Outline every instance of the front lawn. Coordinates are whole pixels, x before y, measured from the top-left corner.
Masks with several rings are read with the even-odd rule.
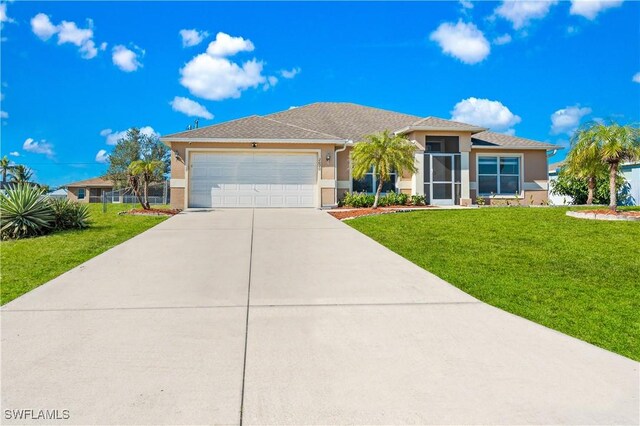
[[[102,213],[102,204],[89,204],[92,223],[90,229],[64,231],[45,236],[14,241],[0,241],[0,303],[4,304],[109,249],[163,221],[167,217],[117,215],[118,212],[128,209],[129,205],[108,204],[106,213]]]
[[[636,360],[640,360],[640,223],[586,220],[567,217],[565,208],[486,208],[474,210],[436,210],[366,217],[350,220],[348,224],[408,259],[484,302]]]

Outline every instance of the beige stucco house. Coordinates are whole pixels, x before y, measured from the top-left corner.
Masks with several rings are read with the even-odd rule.
[[[114,184],[110,181],[107,180],[102,177],[96,177],[76,182],[70,183],[64,186],[67,190],[67,199],[74,201],[87,203],[94,202],[102,202],[102,197],[104,192],[109,192],[113,190]]]
[[[348,191],[374,192],[376,176],[370,175],[358,182],[351,178],[349,152],[366,134],[387,130],[406,136],[416,146],[415,161],[418,171],[414,175],[393,176],[394,181],[385,185],[385,190],[414,194],[424,194],[429,204],[438,205],[465,205],[474,203],[479,196],[485,197],[487,205],[497,200],[518,198],[521,204],[540,203],[547,200],[548,179],[547,152],[557,146],[528,139],[491,132],[481,127],[433,117],[426,118],[348,103],[316,103],[263,116],[253,116],[164,136],[160,139],[171,148],[171,203],[174,208],[213,207],[332,207]]]

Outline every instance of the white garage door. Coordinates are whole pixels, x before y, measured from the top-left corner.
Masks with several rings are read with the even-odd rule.
[[[318,162],[316,154],[290,154],[253,152],[251,153],[193,153],[190,158],[189,181],[189,207],[316,207]]]

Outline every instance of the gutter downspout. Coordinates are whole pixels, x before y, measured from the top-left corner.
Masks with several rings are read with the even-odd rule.
[[[336,206],[338,205],[338,201],[337,194],[338,186],[337,165],[337,154],[346,150],[348,144],[352,144],[354,142],[351,140],[345,140],[342,148],[335,150],[334,151],[334,175],[335,183],[334,194],[334,198]]]

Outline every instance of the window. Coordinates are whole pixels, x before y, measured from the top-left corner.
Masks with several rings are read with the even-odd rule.
[[[364,177],[363,179],[359,180],[353,179],[353,192],[363,192],[373,194],[377,191],[378,180],[376,176],[374,176],[373,167]],[[382,189],[382,193],[391,192],[395,192],[396,188],[395,183],[397,178],[397,174],[393,171],[389,176],[389,180],[384,182]]]
[[[512,195],[520,193],[520,157],[502,156],[478,156],[478,193],[481,195],[489,195],[493,194],[502,195]]]
[[[78,191],[78,199],[84,199],[85,197],[85,190],[84,188],[80,188]]]

